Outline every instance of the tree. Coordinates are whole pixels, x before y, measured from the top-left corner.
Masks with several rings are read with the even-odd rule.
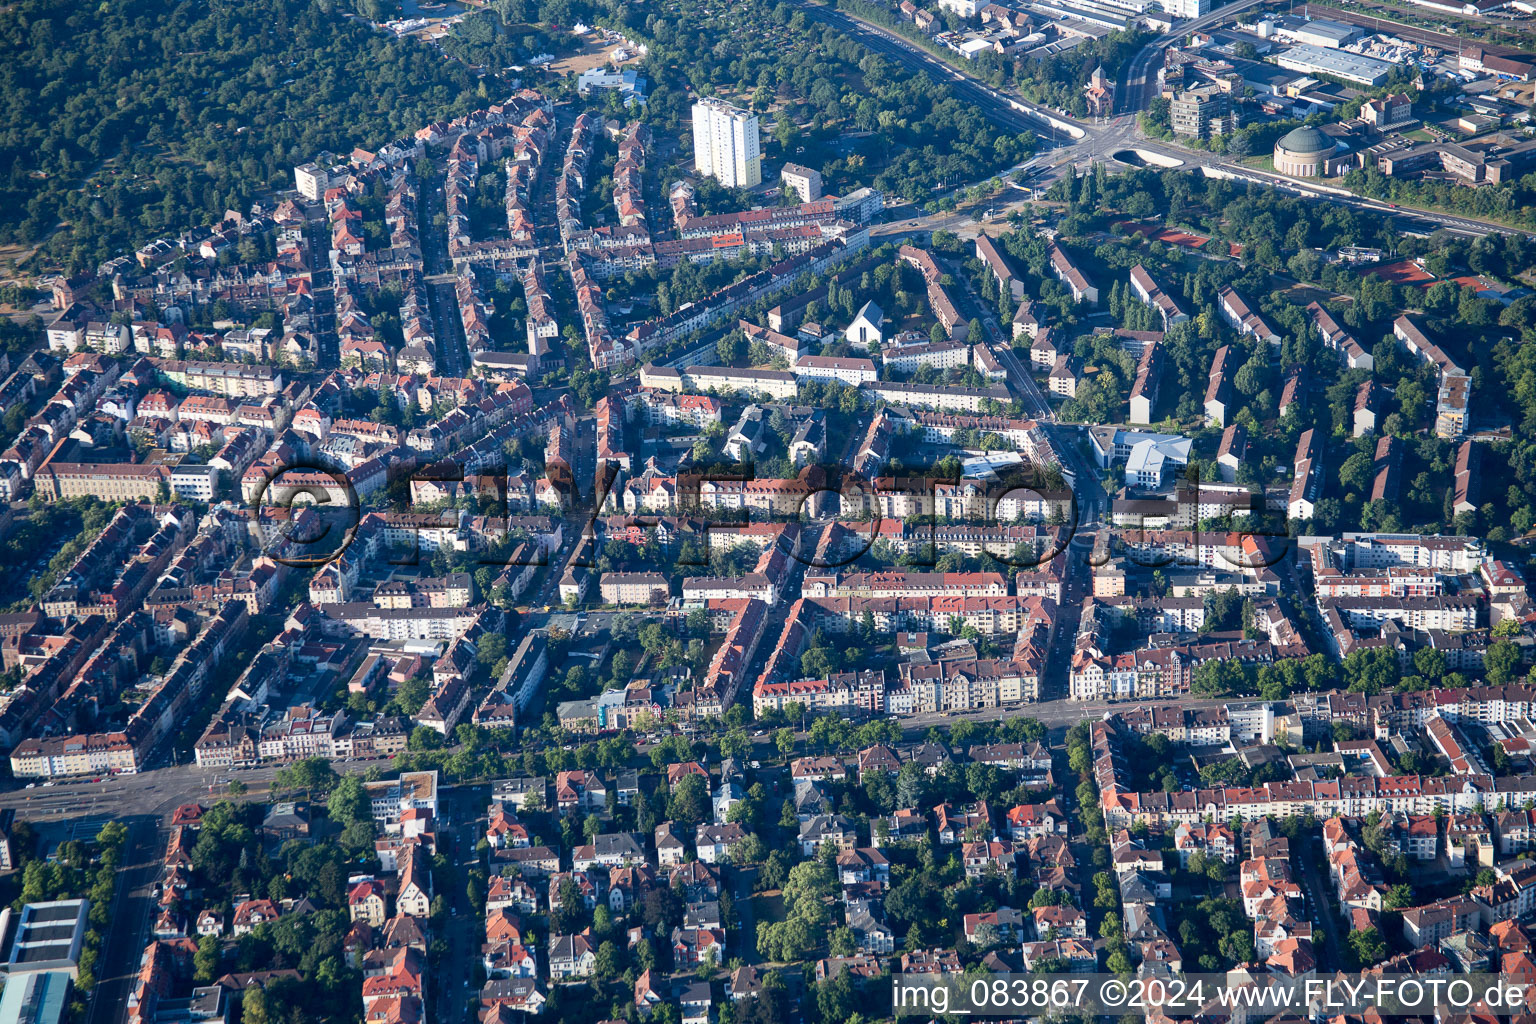
[[[825,677],[836,671],[837,665],[835,652],[825,646],[813,645],[801,653],[801,670],[804,675],[815,678]]]
[[[1413,654],[1413,662],[1416,673],[1432,683],[1438,683],[1445,675],[1447,664],[1446,653],[1442,650],[1429,647],[1422,647]]]
[[[795,745],[795,736],[793,730],[789,728],[781,728],[775,732],[775,746],[781,755],[786,756],[793,752]]]
[[[782,889],[786,915],[785,920],[759,926],[759,953],[770,960],[787,961],[803,959],[821,940],[828,918],[826,899],[836,888],[836,878],[832,870],[820,860],[812,860],[793,866]]]
[[[1380,693],[1399,682],[1400,670],[1395,651],[1387,648],[1354,650],[1343,661],[1344,675],[1348,690],[1370,696]]]
[[[1521,659],[1520,649],[1512,640],[1500,639],[1487,648],[1484,658],[1485,679],[1492,685],[1504,685],[1513,681],[1517,676]]]
[[[331,793],[327,801],[327,812],[332,821],[343,828],[360,821],[372,820],[371,802],[358,776],[350,775],[341,779]]]
[[[1246,692],[1249,688],[1244,664],[1234,659],[1205,661],[1195,667],[1190,689],[1193,694],[1206,697],[1220,697]]]
[[[1219,947],[1224,955],[1234,962],[1248,962],[1253,960],[1256,955],[1253,938],[1251,932],[1238,930],[1230,933],[1219,943]]]
[[[1096,890],[1094,905],[1096,909],[1115,910],[1119,905],[1119,895],[1113,876],[1107,871],[1100,871],[1093,876],[1093,880]]]
[[[682,923],[685,907],[678,890],[663,886],[657,886],[646,893],[641,903],[641,919],[657,934],[670,934],[671,929]]]
[[[423,725],[417,725],[412,731],[407,741],[408,749],[414,752],[436,750],[442,748],[444,741],[443,735],[429,726]]]
[[[95,841],[99,850],[103,852],[111,851],[120,853],[128,838],[128,829],[121,821],[109,821],[98,831]]]
[[[408,715],[414,716],[425,703],[431,692],[431,680],[423,675],[417,675],[399,685],[392,702]]]
[[[1388,910],[1400,910],[1415,905],[1415,895],[1411,885],[1404,883],[1393,885],[1383,900],[1383,907]]]
[[[1348,941],[1359,967],[1368,967],[1378,963],[1387,957],[1387,945],[1375,927],[1350,932]]]
[[[340,780],[328,759],[322,758],[306,758],[295,762],[281,769],[274,775],[273,789],[285,791],[303,791],[308,794],[315,795],[327,793]]]
[[[560,884],[555,902],[550,909],[550,926],[552,931],[558,934],[571,934],[586,926],[586,907],[580,889],[572,878],[567,878]]]
[[[837,971],[829,978],[815,985],[816,1006],[822,1022],[846,1022],[863,1020],[857,1012],[858,996],[852,981],[852,971]]]
[[[746,756],[750,752],[752,744],[745,730],[741,728],[733,728],[720,738],[720,749],[722,756],[740,759]]]
[[[703,777],[695,773],[691,773],[684,776],[674,787],[668,803],[668,817],[690,831],[705,820],[709,808],[707,788]]]
[[[1362,494],[1370,489],[1374,474],[1372,461],[1369,456],[1358,452],[1351,455],[1341,464],[1339,472],[1341,485],[1350,491]]]
[[[748,348],[745,338],[740,331],[732,331],[721,337],[716,344],[718,356],[722,366],[733,366],[746,359]]]
[[[773,132],[776,140],[784,152],[793,154],[799,134],[798,127],[786,111],[780,111],[776,118]]]
[[[356,855],[366,855],[373,851],[376,838],[375,822],[370,818],[353,821],[344,828],[338,837],[338,843],[347,852]]]
[[[1234,379],[1234,384],[1239,392],[1248,397],[1253,397],[1263,390],[1270,376],[1270,368],[1268,360],[1261,354],[1256,354],[1237,370]]]
[[[505,636],[495,633],[490,633],[481,637],[477,643],[476,650],[477,661],[483,666],[492,666],[505,657],[507,644]]]
[[[764,975],[762,988],[759,994],[743,999],[735,1008],[736,1024],[788,1024],[793,1017],[791,1003],[786,985],[778,972],[770,970]],[[803,16],[800,12],[796,12],[795,17]]]
[[[199,984],[209,984],[219,975],[220,959],[220,943],[218,937],[213,935],[203,935],[198,943],[198,947],[193,959],[195,979]]]
[[[1006,728],[1015,733],[1019,742],[1030,743],[1042,742],[1047,738],[1048,730],[1044,723],[1038,719],[1032,718],[1013,718],[1007,723]]]
[[[637,634],[642,650],[654,656],[666,649],[671,643],[671,639],[659,623],[648,623],[639,629]]]
[[[264,989],[260,986],[253,985],[246,988],[242,995],[242,1011],[241,1018],[242,1024],[269,1024],[270,1020],[267,1008],[267,1001]]]
[[[604,941],[599,946],[596,956],[594,969],[598,978],[605,981],[611,980],[620,973],[620,961],[617,946],[611,941]]]
[[[750,865],[763,861],[768,854],[764,842],[754,833],[748,833],[746,837],[741,840],[729,850],[728,857],[730,863],[740,866]],[[742,807],[747,805],[741,804],[736,807]]]

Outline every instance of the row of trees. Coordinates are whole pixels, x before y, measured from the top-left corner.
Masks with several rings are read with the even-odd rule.
[[[1415,652],[1409,672],[1400,667],[1395,650],[1383,648],[1355,650],[1338,663],[1318,652],[1303,659],[1284,659],[1257,667],[1238,661],[1211,660],[1196,666],[1190,692],[1205,697],[1256,695],[1268,700],[1279,700],[1300,692],[1317,692],[1338,687],[1372,696],[1392,689],[1408,692],[1439,687],[1455,688],[1469,686],[1472,680],[1460,672],[1447,671],[1444,651],[1424,648]],[[1505,685],[1521,678],[1520,647],[1508,637],[1495,640],[1485,652],[1483,678],[1493,685]]]
[[[1342,183],[1353,191],[1402,205],[1442,210],[1528,229],[1536,227],[1536,214],[1532,210],[1536,199],[1536,174],[1527,174],[1507,184],[1484,184],[1470,189],[1453,182],[1423,178],[1388,177],[1374,166],[1348,171]]]

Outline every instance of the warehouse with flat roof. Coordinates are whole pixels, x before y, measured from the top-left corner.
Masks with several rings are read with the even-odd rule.
[[[1359,27],[1325,19],[1314,19],[1297,23],[1282,22],[1282,30],[1302,44],[1332,49],[1337,49],[1360,37],[1364,31]]]
[[[1374,87],[1384,83],[1395,65],[1389,62],[1339,49],[1328,49],[1303,43],[1279,54],[1275,59],[1281,67],[1311,75],[1323,75],[1349,82]]]
[[[11,946],[6,972],[12,975],[38,971],[61,971],[73,978],[77,969],[86,929],[89,900],[75,899],[26,904],[22,909]]]
[[[66,972],[34,972],[8,982],[0,996],[0,1021],[4,1024],[58,1024],[63,1020],[72,981]]]

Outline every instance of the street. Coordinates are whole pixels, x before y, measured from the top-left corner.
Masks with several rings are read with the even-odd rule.
[[[474,792],[445,791],[440,802],[438,853],[448,860],[454,880],[451,890],[435,892],[449,904],[443,938],[447,951],[432,973],[436,991],[431,1018],[442,1024],[456,1024],[467,1019],[469,998],[474,995],[472,965],[476,958],[484,908],[470,906],[465,883],[469,869],[480,864],[475,851],[475,826],[481,819],[485,803],[472,800]]]
[[[45,822],[87,816],[89,808],[116,810],[116,817],[139,815],[145,820],[164,821],[177,806],[189,803],[211,804],[227,797],[227,780],[237,779],[248,788],[239,800],[264,799],[281,764],[273,763],[250,769],[204,768],[189,764],[162,768],[146,774],[110,776],[101,782],[43,790],[14,789],[0,794],[0,808],[14,808],[21,819]],[[961,718],[988,722],[1016,716],[1036,718],[1054,730],[1064,729],[1084,718],[1097,718],[1121,705],[1111,702],[1074,702],[1063,699],[1053,699],[1034,704],[1001,706],[965,713],[920,713],[898,719],[908,736],[919,738],[933,725],[951,724]],[[332,765],[340,774],[362,774],[374,766],[387,771],[390,765],[384,760],[337,761]],[[1157,702],[1162,705],[1193,709],[1220,707],[1224,702],[1218,699],[1183,697]],[[81,791],[88,787],[91,791],[90,802],[82,802]],[[763,744],[770,742],[772,737],[761,737]]]
[[[339,342],[335,329],[335,305],[333,275],[329,262],[329,236],[323,227],[317,230],[314,224],[306,226],[306,242],[308,246],[310,266],[314,268],[310,281],[313,306],[313,322],[320,325],[315,337],[318,367],[333,368],[339,365]]]
[[[1313,835],[1302,835],[1297,841],[1300,849],[1295,852],[1302,866],[1302,880],[1307,893],[1307,904],[1323,934],[1324,946],[1332,966],[1336,969],[1343,969],[1349,962],[1344,955],[1343,945],[1339,933],[1339,921],[1334,912],[1328,876],[1320,867],[1320,847],[1315,843]]]
[[[432,319],[438,369],[444,376],[463,376],[467,366],[466,352],[455,288],[456,277],[448,260],[443,233],[431,230],[435,216],[445,212],[445,201],[438,176],[423,183],[419,225],[419,236],[427,240],[424,246],[424,274]]]
[[[130,832],[124,848],[122,866],[119,871],[112,927],[105,930],[96,973],[97,981],[90,998],[87,1019],[90,1024],[114,1024],[125,1015],[128,1001],[157,906],[152,889],[160,873],[168,831],[161,816],[137,814],[121,819]]]

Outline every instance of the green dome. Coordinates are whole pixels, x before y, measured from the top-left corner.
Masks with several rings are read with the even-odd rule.
[[[1336,149],[1334,142],[1317,128],[1303,125],[1293,130],[1279,140],[1276,147],[1294,155],[1305,155],[1331,153]]]

